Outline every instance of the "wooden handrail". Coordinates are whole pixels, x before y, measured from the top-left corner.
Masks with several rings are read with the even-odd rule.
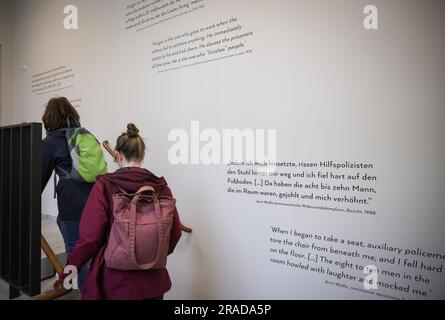
[[[115,161],[117,158],[116,152],[112,149],[108,141],[109,140],[104,140],[106,141],[103,141],[102,145],[107,152],[112,156]],[[181,224],[181,228],[183,232],[188,233],[192,233],[192,229],[188,227]]]
[[[33,300],[42,301],[50,300],[54,300],[64,296],[70,293],[71,291],[72,290],[62,289],[60,290],[52,290],[42,295],[36,296],[38,297],[33,298]]]
[[[41,237],[41,247],[47,257],[57,273],[62,273],[63,271],[63,267],[62,265],[57,258],[57,257],[52,249],[42,234]]]
[[[181,223],[181,228],[183,232],[188,233],[192,233],[192,229],[182,224]]]
[[[108,153],[112,156],[114,160],[117,160],[117,156],[115,152],[111,147],[108,141],[109,140],[105,140],[102,144],[102,145]]]
[[[41,247],[50,262],[58,274],[63,273],[63,267],[52,249],[42,234],[41,237]],[[66,295],[72,291],[63,288],[59,290],[52,290],[42,295],[33,298],[33,300],[53,300],[61,297]]]

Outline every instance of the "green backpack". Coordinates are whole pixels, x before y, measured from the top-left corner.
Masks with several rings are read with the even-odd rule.
[[[63,178],[73,179],[75,181],[91,183],[95,182],[97,176],[104,174],[108,172],[107,164],[105,160],[103,152],[99,142],[89,131],[79,126],[71,129],[70,125],[67,129],[61,129],[66,131],[66,137],[70,154],[72,161],[72,169],[70,173],[66,172],[66,174]],[[71,123],[68,119],[68,125]]]

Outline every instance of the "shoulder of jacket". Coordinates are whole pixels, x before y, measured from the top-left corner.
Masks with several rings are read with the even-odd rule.
[[[96,177],[96,185],[97,183],[102,189],[106,190],[113,187],[114,186],[113,184],[108,177],[112,174],[110,173],[106,173]]]

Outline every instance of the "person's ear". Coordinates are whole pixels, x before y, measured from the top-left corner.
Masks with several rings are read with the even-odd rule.
[[[123,155],[121,152],[117,152],[116,150],[116,160],[119,165],[123,163],[124,156]]]

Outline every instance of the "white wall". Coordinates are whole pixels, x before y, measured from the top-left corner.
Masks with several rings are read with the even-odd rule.
[[[12,106],[12,84],[13,80],[12,67],[13,32],[13,0],[2,0],[0,3],[0,34],[1,56],[0,69],[1,67],[0,92],[0,124],[8,124],[12,123],[12,118],[11,114]]]
[[[81,101],[79,109],[83,125],[93,131],[99,139],[114,140],[130,121],[134,121],[147,139],[149,151],[145,166],[159,175],[164,175],[174,191],[183,222],[194,228],[193,236],[184,236],[169,263],[174,285],[169,298],[255,298],[384,298],[373,293],[354,290],[363,286],[358,282],[335,278],[325,273],[327,269],[342,271],[338,266],[312,262],[310,266],[323,266],[323,274],[271,263],[271,258],[310,263],[270,252],[270,237],[285,239],[271,232],[271,225],[313,234],[330,235],[343,239],[390,245],[403,248],[419,248],[444,254],[444,145],[444,72],[443,1],[373,1],[379,8],[379,31],[366,31],[363,27],[363,7],[370,1],[268,1],[246,0],[204,1],[206,7],[139,32],[125,30],[124,8],[130,1],[70,1],[16,1],[14,62],[14,122],[39,121],[46,101],[55,94]],[[227,193],[227,165],[170,165],[167,155],[172,143],[168,141],[168,133],[175,128],[189,129],[191,120],[199,120],[202,128],[240,128],[277,129],[278,161],[344,161],[372,163],[374,170],[347,170],[342,173],[371,173],[379,178],[372,186],[378,190],[369,206],[328,203],[335,207],[375,211],[375,215],[345,213],[291,206],[258,204],[265,197]],[[153,42],[229,17],[236,17],[245,30],[254,32],[246,43],[253,53],[163,73],[152,69]],[[413,275],[419,273],[431,280],[429,284],[380,275],[381,280],[409,287],[409,293],[382,288],[376,292],[397,298],[417,298],[412,289],[419,288],[428,294],[422,298],[445,298],[445,283],[443,273],[426,271],[403,265],[394,266],[376,261],[377,268]],[[75,75],[67,84],[75,86],[58,92],[39,95],[31,92],[32,76],[62,65],[72,68]],[[79,30],[69,32],[63,28],[63,7],[72,3],[79,8]],[[409,258],[431,264],[443,265],[443,260],[415,256],[393,255],[387,251],[359,248],[361,254],[404,259]],[[57,214],[50,185],[43,198],[43,212]],[[369,261],[327,254],[333,260],[347,260],[364,267]],[[324,202],[273,199],[277,202],[297,203],[323,206]],[[315,250],[297,249],[306,256],[318,254]],[[364,275],[360,270],[343,269],[358,277]],[[308,244],[325,245],[328,249],[332,244],[310,240]],[[336,248],[354,249],[344,244],[336,244]],[[27,72],[19,70],[26,64]]]

